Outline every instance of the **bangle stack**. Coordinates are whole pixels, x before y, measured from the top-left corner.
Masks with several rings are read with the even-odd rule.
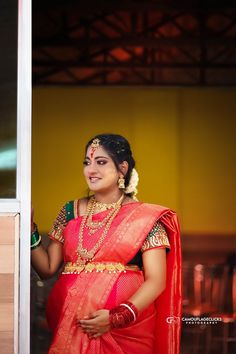
[[[39,233],[37,229],[37,226],[35,225],[36,226],[35,231],[31,233],[31,250],[33,250],[40,246],[41,242],[41,235],[40,237]]]
[[[110,324],[111,328],[123,328],[127,326],[131,323],[136,321],[138,314],[138,310],[135,305],[130,302],[131,301],[125,301],[127,302],[123,303],[116,307],[110,310],[109,319]]]

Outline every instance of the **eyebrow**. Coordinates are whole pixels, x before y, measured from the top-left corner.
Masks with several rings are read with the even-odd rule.
[[[103,156],[98,156],[94,158],[96,159],[95,160],[99,159],[100,158],[107,159],[107,160],[110,158]],[[89,159],[90,160],[89,156],[86,156],[85,159]]]

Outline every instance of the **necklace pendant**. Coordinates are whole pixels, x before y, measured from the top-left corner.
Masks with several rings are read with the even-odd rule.
[[[81,251],[79,252],[81,257],[86,261],[87,259],[87,261],[92,259],[94,255],[92,255],[94,254],[85,249],[81,249],[83,250],[79,250]]]
[[[89,229],[88,232],[89,235],[91,236],[95,234],[98,230]]]
[[[81,254],[78,252],[77,251],[78,257],[77,263],[82,266],[83,266],[87,263],[86,259],[82,258]]]

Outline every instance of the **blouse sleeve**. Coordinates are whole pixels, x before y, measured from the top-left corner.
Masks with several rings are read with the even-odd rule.
[[[59,242],[63,244],[64,242],[63,232],[68,222],[69,221],[75,217],[75,212],[74,207],[77,206],[77,201],[70,201],[65,204],[61,209],[53,224],[52,228],[48,234],[49,238],[55,241]]]
[[[161,222],[156,222],[153,227],[151,231],[149,233],[141,248],[141,252],[143,252],[150,249],[157,248],[165,248],[170,249],[170,244],[169,242],[167,233],[164,226]]]

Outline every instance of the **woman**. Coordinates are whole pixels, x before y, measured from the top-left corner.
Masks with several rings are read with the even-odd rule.
[[[47,308],[47,318],[53,333],[53,339],[48,353],[86,354],[135,353],[149,354],[154,353],[163,354],[178,353],[179,349],[181,298],[181,291],[179,229],[176,214],[169,209],[161,206],[138,202],[135,198],[138,177],[129,144],[122,136],[110,134],[96,135],[87,143],[84,164],[84,175],[89,188],[93,193],[92,197],[69,202],[62,208],[49,235],[51,242],[47,250],[42,247],[39,235],[36,228],[32,234],[32,262],[35,269],[43,279],[54,275],[64,261],[63,269],[49,297]]]

